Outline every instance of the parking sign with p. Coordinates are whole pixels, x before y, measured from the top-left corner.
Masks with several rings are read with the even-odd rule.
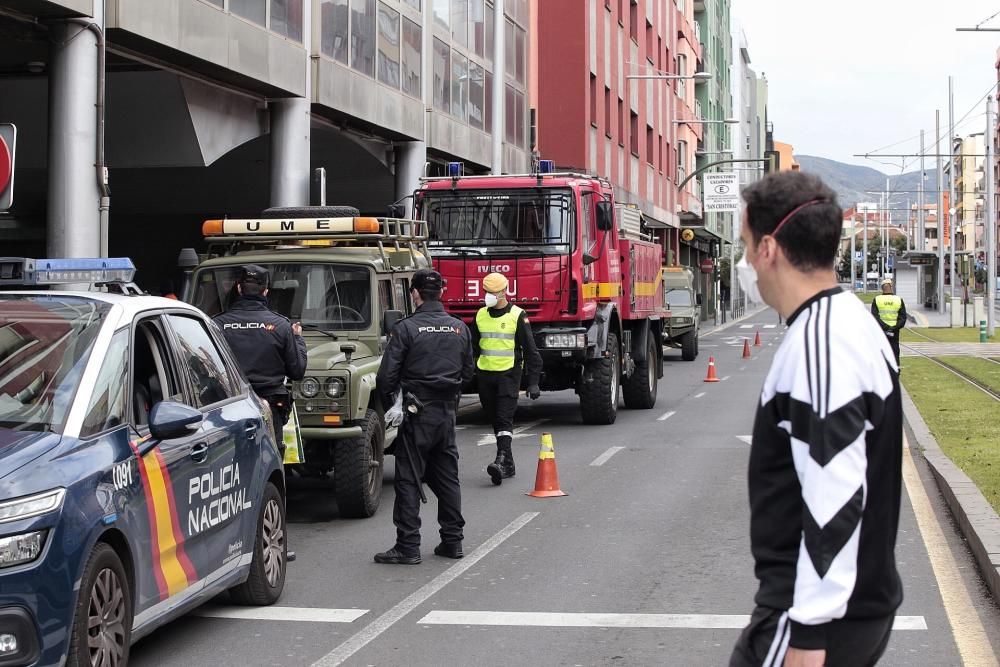
[[[0,212],[8,211],[13,202],[14,168],[14,164],[16,137],[16,127],[12,124],[0,123]]]

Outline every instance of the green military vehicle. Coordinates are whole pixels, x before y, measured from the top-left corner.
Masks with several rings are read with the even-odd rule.
[[[681,349],[682,359],[686,361],[692,361],[696,359],[699,349],[698,343],[702,300],[700,294],[696,293],[694,286],[694,275],[690,268],[675,266],[663,267],[662,277],[665,303],[671,314],[663,330],[663,341],[664,345]]]
[[[257,219],[208,220],[202,227],[209,251],[191,275],[185,298],[211,316],[225,310],[233,297],[235,281],[242,265],[257,264],[270,271],[269,303],[272,310],[301,323],[309,354],[305,378],[290,384],[303,442],[304,462],[288,465],[290,473],[308,477],[327,477],[332,471],[335,495],[341,517],[370,517],[378,508],[381,495],[385,448],[396,434],[385,426],[385,409],[375,393],[376,376],[391,325],[412,312],[409,283],[415,270],[430,267],[421,221],[360,217],[352,207],[269,208]]]

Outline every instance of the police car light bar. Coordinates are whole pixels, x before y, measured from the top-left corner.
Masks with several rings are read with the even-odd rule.
[[[136,269],[129,258],[78,258],[56,259],[0,258],[0,284],[33,285],[50,285],[80,283],[132,282]]]
[[[220,219],[204,221],[202,228],[203,236],[208,237],[231,235],[248,236],[305,235],[342,234],[378,233],[380,229],[379,219],[371,217],[338,217],[334,218],[270,219]]]

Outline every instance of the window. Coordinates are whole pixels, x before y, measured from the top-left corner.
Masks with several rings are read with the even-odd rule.
[[[505,112],[505,140],[507,143],[514,144],[516,140],[516,100],[514,87],[507,85],[505,87],[505,98],[504,102]]]
[[[229,8],[232,13],[236,15],[249,20],[264,27],[266,18],[266,0],[230,0]]]
[[[515,27],[515,72],[516,80],[522,84],[525,82],[527,51],[526,50],[526,33],[521,27]]]
[[[630,112],[630,149],[633,155],[638,156],[639,154],[639,137],[638,126],[639,121],[637,113]]]
[[[687,142],[682,140],[677,141],[676,164],[677,162],[676,181],[678,183],[686,177],[687,173]]]
[[[351,67],[358,71],[373,77],[375,76],[375,0],[351,0]]]
[[[469,71],[469,122],[471,126],[482,130],[484,126],[484,105],[485,101],[484,78],[484,69],[479,65],[470,60]]]
[[[421,80],[422,30],[419,25],[408,19],[402,19],[403,36],[402,53],[402,89],[404,93],[418,98],[422,97]]]
[[[472,44],[474,53],[480,57],[485,57],[485,52],[486,38],[485,31],[486,27],[485,18],[485,9],[484,0],[472,0],[470,5],[472,36]]]
[[[196,394],[195,399],[198,407],[204,407],[227,399],[236,392],[236,384],[231,377],[220,353],[203,323],[195,318],[178,315],[167,315],[168,319],[176,335],[181,367],[187,370],[189,379]]]
[[[645,25],[646,45],[646,56],[648,60],[653,61],[657,54],[656,45],[656,39],[652,24],[647,21]]]
[[[393,289],[391,280],[379,280],[379,304],[380,308],[379,313],[384,314],[386,310],[390,310],[393,309],[392,300]]]
[[[629,15],[630,37],[634,42],[638,43],[638,7],[637,0],[630,0],[629,7]]]
[[[609,139],[612,135],[612,125],[613,121],[612,116],[612,98],[610,88],[606,87],[604,95],[605,97],[604,102],[605,110],[604,108],[605,134]]]
[[[274,32],[301,43],[302,39],[302,25],[303,21],[302,6],[303,0],[270,0],[270,29]]]
[[[453,40],[458,44],[465,47],[469,47],[469,0],[451,0],[451,24]]]
[[[651,165],[655,165],[655,155],[654,132],[651,127],[647,126],[646,133],[646,161]]]
[[[493,63],[494,53],[494,6],[488,2],[485,6],[485,56],[488,63]]]
[[[118,426],[126,422],[127,418],[126,412],[128,379],[127,371],[129,331],[127,328],[116,332],[110,342],[105,357],[105,361],[95,382],[89,405],[80,432],[81,437],[93,435]]]
[[[594,74],[590,74],[589,80],[590,112],[589,120],[592,125],[596,127],[597,125],[597,110],[598,106],[597,97],[597,79]]]
[[[683,54],[678,54],[676,57],[676,75],[681,76],[687,76],[687,57]],[[681,100],[686,99],[686,80],[680,79],[677,82],[677,95]]]
[[[409,279],[405,278],[400,278],[395,281],[394,289],[396,309],[401,311],[407,315],[411,314],[414,310],[409,285]]]
[[[523,92],[515,91],[515,133],[516,131],[515,141],[516,145],[521,148],[525,148],[525,104]]]
[[[467,104],[469,77],[469,60],[456,51],[452,51],[452,114],[463,121],[467,121]]]
[[[506,77],[513,78],[515,71],[515,39],[514,35],[515,31],[514,25],[508,18],[505,23],[505,44],[504,42]]]
[[[378,80],[394,88],[400,88],[400,51],[399,14],[380,2],[378,9]]]
[[[322,54],[346,65],[348,61],[348,39],[349,17],[348,0],[322,0],[320,8],[321,14],[321,50]]]
[[[418,11],[421,9],[421,4],[420,0],[403,0],[404,4],[408,5]]]
[[[153,317],[138,323],[134,330],[131,373],[132,380],[131,393],[133,419],[136,427],[141,428],[148,425],[150,412],[153,406],[163,400],[184,400],[181,379],[175,375],[177,369],[170,356],[168,342],[159,317]]]
[[[447,31],[449,27],[450,11],[449,0],[433,0],[433,8],[434,22],[436,26],[442,28]]]
[[[484,129],[487,133],[493,133],[493,73],[487,70],[485,73],[485,78],[484,95],[485,99],[484,108],[484,114],[485,118]]]
[[[451,72],[450,67],[450,49],[446,43],[435,38],[434,42],[433,65],[433,106],[437,109],[449,113],[451,104],[450,91]]]
[[[624,147],[625,136],[624,119],[624,103],[620,98],[618,101],[618,141],[620,146]]]

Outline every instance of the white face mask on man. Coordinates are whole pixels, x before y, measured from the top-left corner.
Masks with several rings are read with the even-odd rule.
[[[487,307],[491,308],[495,307],[498,303],[499,299],[495,294],[490,293],[486,293],[484,300]]]
[[[749,264],[745,254],[736,265],[737,275],[740,286],[750,300],[756,303],[764,303],[759,289],[757,273],[753,266]]]

